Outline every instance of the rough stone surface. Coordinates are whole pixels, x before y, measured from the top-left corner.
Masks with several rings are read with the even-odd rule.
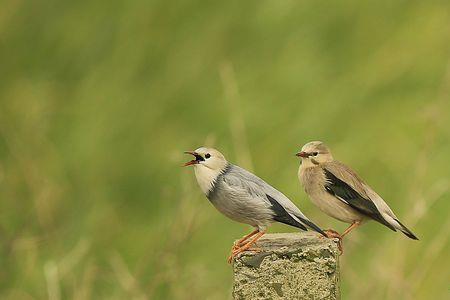
[[[234,275],[233,294],[234,299],[336,299],[340,299],[339,282],[339,271],[338,250],[336,244],[333,240],[323,238],[314,233],[304,232],[300,233],[290,233],[268,234],[262,237],[255,245],[262,251],[256,252],[244,252],[237,256],[233,264]]]

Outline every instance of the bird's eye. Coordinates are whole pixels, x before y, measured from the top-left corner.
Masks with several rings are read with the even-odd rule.
[[[211,156],[208,152],[205,156],[206,159],[210,158]]]
[[[313,152],[312,154],[313,156],[317,156],[318,154],[318,152]]]

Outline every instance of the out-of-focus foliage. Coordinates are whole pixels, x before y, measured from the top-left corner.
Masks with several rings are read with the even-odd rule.
[[[324,215],[308,201],[297,180],[298,159],[293,155],[306,141],[325,140],[336,158],[349,164],[388,201],[399,217],[421,238],[417,243],[372,222],[351,233],[346,242],[346,253],[341,257],[342,299],[440,299],[449,298],[450,178],[450,1],[259,1],[37,1],[3,0],[0,5],[0,293],[1,299],[230,299],[232,270],[225,260],[232,242],[250,229],[225,218],[212,207],[197,186],[191,169],[179,167],[187,158],[181,152],[205,144],[219,148],[230,160],[250,169],[293,199],[311,219],[325,228],[344,229],[346,225]],[[294,231],[283,225],[273,225],[271,231]]]

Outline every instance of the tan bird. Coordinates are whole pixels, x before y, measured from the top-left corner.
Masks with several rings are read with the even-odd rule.
[[[331,152],[325,144],[319,141],[313,141],[304,145],[301,150],[296,155],[301,158],[302,162],[299,168],[298,175],[300,181],[313,203],[322,211],[332,217],[344,222],[352,224],[341,234],[331,229],[325,231],[329,237],[336,237],[340,239],[339,245],[342,252],[341,243],[342,237],[367,220],[374,220],[384,225],[394,231],[399,230],[412,239],[419,240],[406,226],[402,224],[386,202],[351,169],[347,166],[333,159]]]

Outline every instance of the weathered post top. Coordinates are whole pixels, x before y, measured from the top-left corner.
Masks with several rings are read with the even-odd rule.
[[[321,237],[314,233],[302,232],[300,233],[286,233],[268,234],[262,237],[255,246],[262,251],[256,252],[244,252],[237,256],[233,264],[234,274],[233,299],[340,299],[339,280],[339,265],[338,261],[339,251],[336,244],[333,240]]]

